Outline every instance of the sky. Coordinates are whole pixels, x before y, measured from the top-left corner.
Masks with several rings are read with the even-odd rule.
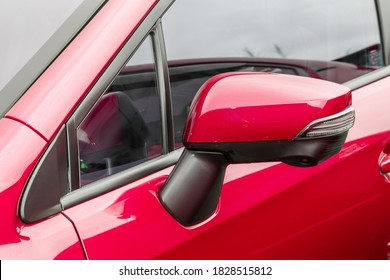
[[[282,57],[327,60],[332,60],[379,42],[376,13],[373,0],[228,0],[177,0],[163,19],[163,24],[168,56],[171,59],[201,57],[246,56],[249,50],[251,54],[261,57]]]
[[[181,0],[177,0],[163,18],[163,27],[167,49],[168,59],[220,57],[246,57],[252,55],[259,57],[281,57],[305,59],[332,60],[380,42],[374,5],[374,0]],[[0,2],[0,90],[21,68],[74,10],[79,6],[82,0],[9,0]],[[150,54],[146,62],[150,62]]]
[[[5,85],[41,47],[75,9],[81,4],[82,0],[9,0],[5,1],[0,1],[0,72],[0,91]]]

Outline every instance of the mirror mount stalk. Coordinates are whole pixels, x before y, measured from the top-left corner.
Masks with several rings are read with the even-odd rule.
[[[218,204],[221,189],[225,173],[226,167],[228,163],[225,157],[222,153],[214,152],[193,151],[185,149],[179,161],[170,175],[160,193],[160,201],[169,213],[178,221],[182,224],[188,226],[198,223],[211,215],[215,210]]]

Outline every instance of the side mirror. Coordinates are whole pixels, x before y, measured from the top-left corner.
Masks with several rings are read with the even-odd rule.
[[[347,87],[326,81],[303,77],[265,73],[240,73],[219,74],[206,82],[199,90],[192,104],[183,136],[185,151],[160,192],[160,199],[165,208],[183,225],[192,225],[198,223],[210,216],[216,208],[227,164],[259,162],[280,161],[293,166],[304,167],[314,166],[339,152],[344,143],[349,129],[353,126],[355,117],[351,102],[351,91]]]

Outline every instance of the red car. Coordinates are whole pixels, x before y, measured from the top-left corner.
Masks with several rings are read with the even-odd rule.
[[[63,0],[34,2],[21,7],[15,2],[0,5],[0,158],[0,259],[388,259],[390,254],[390,98],[390,40],[390,4],[384,0],[300,1],[216,0]]]

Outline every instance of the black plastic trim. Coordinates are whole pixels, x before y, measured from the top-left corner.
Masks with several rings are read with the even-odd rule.
[[[226,168],[229,163],[245,163],[279,161],[298,167],[310,167],[316,165],[339,152],[344,144],[348,132],[329,137],[300,140],[268,141],[260,142],[218,143],[185,143],[186,149],[160,191],[159,195],[160,201],[166,210],[180,223],[185,226],[191,226],[206,220],[217,208]]]
[[[69,186],[67,170],[66,128],[64,126],[45,152],[35,169],[24,191],[21,199],[19,212],[22,221],[26,223],[33,223],[53,215],[60,213],[62,209],[59,199],[69,191]]]
[[[185,143],[185,147],[190,150],[199,151],[218,152],[225,155],[229,163],[271,162],[276,161],[281,161],[287,164],[300,167],[307,167],[314,166],[340,151],[346,139],[347,133],[329,137],[312,139],[300,140],[267,141],[261,142],[249,142],[227,143]]]
[[[228,162],[222,153],[202,152],[185,150],[179,161],[165,183],[159,194],[160,200],[162,204],[166,209],[177,221],[186,226],[190,226],[198,223],[206,219],[216,210],[218,203],[226,169]]]

